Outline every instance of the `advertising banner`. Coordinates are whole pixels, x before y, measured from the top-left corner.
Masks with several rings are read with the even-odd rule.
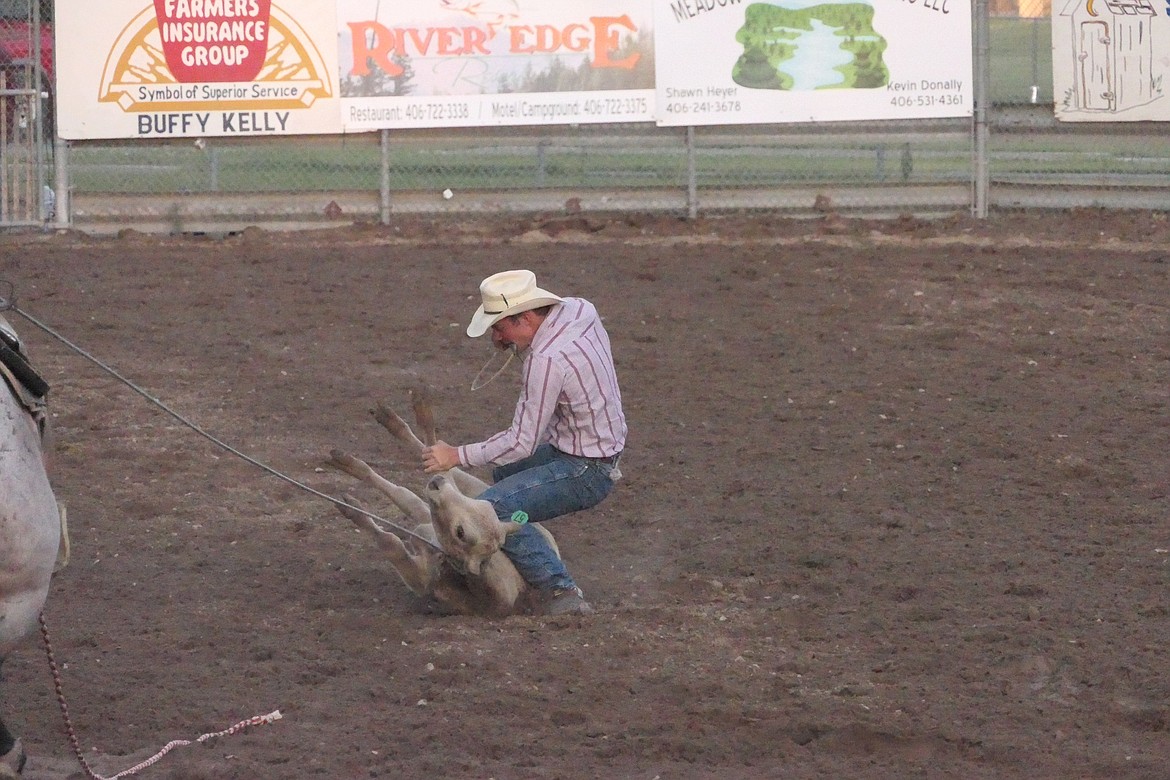
[[[1170,6],[1163,0],[1075,0],[1064,3],[1054,0],[1052,8],[1053,82],[1056,119],[1069,122],[1170,121],[1170,101],[1166,97],[1167,82],[1170,78]]]
[[[394,128],[574,124],[654,120],[654,46],[650,0],[337,0],[342,121],[348,131]]]
[[[973,113],[972,12],[969,0],[654,0],[657,116],[659,125],[677,126],[723,124],[898,119],[969,116]]]
[[[263,135],[330,134],[342,132],[337,94],[335,0],[102,0],[55,0],[55,41],[58,133],[65,139],[201,137]]]

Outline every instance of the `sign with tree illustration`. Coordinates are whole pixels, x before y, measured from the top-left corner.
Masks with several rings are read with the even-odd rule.
[[[1057,120],[1072,122],[1170,120],[1170,102],[1167,98],[1167,76],[1170,72],[1170,7],[1163,0],[1078,0],[1069,0],[1063,4],[1053,3],[1052,29],[1055,112]]]
[[[654,0],[656,43],[656,118],[659,124],[671,126],[970,116],[973,108],[970,4],[959,0],[833,0]]]
[[[650,0],[352,0],[338,0],[341,119],[347,131],[379,129],[503,125],[536,125],[653,121],[654,47]]]

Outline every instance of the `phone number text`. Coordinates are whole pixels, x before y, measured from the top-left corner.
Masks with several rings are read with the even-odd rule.
[[[585,100],[582,106],[583,114],[594,117],[601,116],[634,116],[647,114],[649,110],[649,103],[645,97],[627,97],[625,98],[590,98]]]
[[[741,111],[741,103],[737,100],[703,100],[701,101],[671,101],[666,104],[665,110],[667,114],[687,115],[685,114],[737,113]]]
[[[471,110],[468,103],[452,102],[444,102],[440,103],[418,103],[405,106],[401,109],[404,119],[414,121],[441,121],[465,119],[471,117]]]
[[[890,105],[897,107],[909,107],[916,108],[938,106],[960,106],[964,104],[964,97],[960,94],[925,94],[921,95],[898,95],[890,99]]]

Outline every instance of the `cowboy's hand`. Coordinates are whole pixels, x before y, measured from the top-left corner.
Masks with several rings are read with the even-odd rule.
[[[458,449],[440,440],[433,445],[424,449],[422,453],[422,463],[425,472],[430,473],[444,472],[459,465]]]

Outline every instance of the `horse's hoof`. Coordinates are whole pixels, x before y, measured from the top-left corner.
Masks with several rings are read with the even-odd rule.
[[[26,756],[20,739],[17,739],[12,747],[7,753],[0,757],[0,780],[18,780],[26,762]]]

